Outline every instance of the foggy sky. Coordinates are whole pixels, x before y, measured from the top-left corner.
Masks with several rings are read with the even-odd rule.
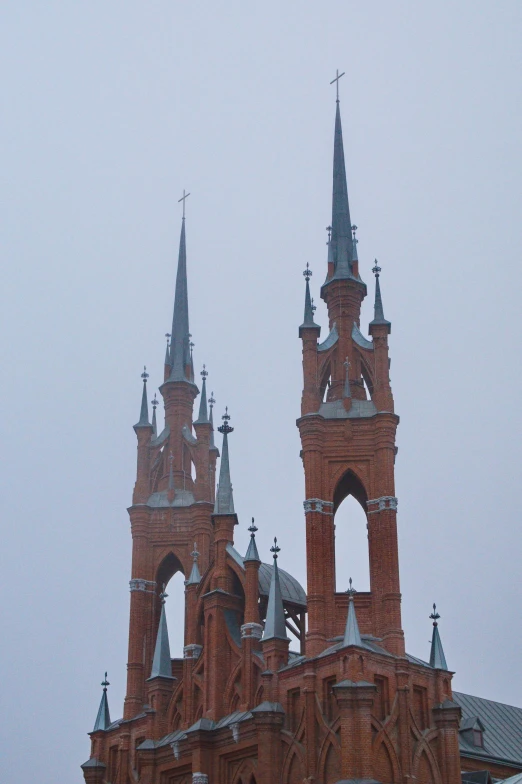
[[[373,299],[372,260],[379,258],[385,315],[392,323],[390,346],[392,386],[400,420],[396,469],[403,619],[408,652],[428,657],[431,603],[438,602],[442,643],[458,690],[522,706],[520,541],[521,391],[521,60],[522,6],[518,0],[423,3],[372,1],[230,3],[118,0],[80,2],[6,0],[0,8],[2,272],[0,319],[3,378],[1,387],[2,677],[0,779],[7,784],[80,782],[106,669],[112,719],[121,717],[126,675],[131,540],[127,513],[135,476],[136,441],[132,426],[138,420],[143,364],[148,367],[150,399],[162,379],[164,336],[171,322],[183,188],[187,189],[187,238],[190,318],[197,374],[206,362],[218,418],[228,404],[235,430],[230,438],[231,470],[239,522],[235,545],[245,552],[251,515],[256,517],[258,548],[266,561],[274,533],[282,547],[279,564],[306,585],[302,471],[297,427],[302,382],[300,340],[306,262],[313,268],[312,292],[325,339],[328,319],[318,291],[326,270],[326,231],[330,218],[335,91],[328,83],[342,69],[341,102],[351,215],[358,227],[360,270],[369,290],[360,327],[366,335]],[[366,555],[359,517],[341,527],[343,579],[363,586]],[[182,631],[171,618],[181,591],[169,590],[172,649],[180,648]]]

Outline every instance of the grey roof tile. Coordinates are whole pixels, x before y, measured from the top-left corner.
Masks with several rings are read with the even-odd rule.
[[[473,746],[460,737],[461,753],[492,760],[501,760],[522,766],[522,708],[507,705],[482,698],[453,691],[453,700],[461,707],[463,721],[476,717],[480,719],[485,729],[483,737],[484,743],[484,748]]]

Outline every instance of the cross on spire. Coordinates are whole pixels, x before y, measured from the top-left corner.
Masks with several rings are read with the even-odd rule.
[[[211,396],[208,400],[211,410],[216,402],[213,391],[211,392]]]
[[[110,684],[107,679],[107,670],[104,675],[104,680],[101,684],[103,688],[104,691],[106,691],[108,686],[110,685]]]
[[[273,554],[273,559],[277,559],[279,553],[281,548],[277,545],[277,537],[274,537],[274,544],[270,549],[270,550]]]
[[[148,372],[147,374],[146,366],[144,366],[144,369],[142,375],[141,373],[141,378],[142,378],[144,383],[146,383],[146,381],[149,376]]]
[[[187,198],[191,195],[190,193],[186,193],[184,189],[183,191],[183,196],[178,200],[178,204],[179,202],[183,202],[183,208],[182,219],[185,220],[185,203]]]
[[[252,521],[251,524],[248,529],[251,534],[251,537],[254,537],[258,529],[256,525],[255,527],[254,517],[252,517]]]
[[[206,366],[207,365],[203,364],[203,368],[200,374],[205,380],[208,375],[208,371],[206,371]]]
[[[436,609],[436,605],[434,602],[433,607],[433,613],[428,617],[433,620],[433,626],[438,626],[437,622],[441,615],[437,613]]]
[[[225,413],[222,417],[223,423],[219,428],[218,426],[218,431],[224,435],[233,432],[233,428],[229,425],[230,416],[228,413],[228,407],[225,408]]]
[[[345,75],[345,72],[339,74],[339,70],[337,69],[336,73],[336,77],[329,83],[332,84],[336,83],[336,100],[338,104],[339,102],[339,81],[341,77]]]
[[[309,267],[309,263],[307,261],[306,268],[303,272],[303,276],[304,276],[307,282],[309,282],[311,275],[312,277],[312,272]]]

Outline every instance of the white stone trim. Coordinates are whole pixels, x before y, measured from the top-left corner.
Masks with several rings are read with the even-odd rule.
[[[179,760],[181,755],[180,746],[180,745],[179,741],[175,741],[170,744],[175,758],[177,760]]]
[[[208,775],[200,772],[196,772],[192,774],[192,784],[208,784]]]
[[[327,515],[333,515],[333,503],[331,502],[316,498],[312,498],[304,501],[303,504],[305,514],[309,512],[316,512]]]
[[[147,586],[156,586],[156,583],[154,581],[150,581],[140,578],[134,578],[129,581],[130,592],[139,591],[154,593],[157,591],[148,589]]]
[[[197,644],[191,644],[186,646],[185,646],[183,650],[183,654],[185,659],[192,659],[196,660],[201,656],[202,646]]]
[[[368,510],[367,514],[372,514],[380,512],[384,510],[397,510],[398,504],[398,500],[396,497],[388,496],[385,496],[367,501],[367,506],[377,504],[379,508],[372,510]]]
[[[261,639],[263,634],[263,627],[261,624],[250,622],[252,623],[243,624],[241,627],[241,638],[248,638]]]

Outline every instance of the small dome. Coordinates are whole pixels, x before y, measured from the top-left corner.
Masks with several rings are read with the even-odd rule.
[[[281,590],[283,601],[305,608],[307,603],[306,594],[299,582],[292,575],[280,568],[279,570]],[[270,587],[271,577],[273,570],[273,565],[262,563],[259,569],[259,590],[261,595],[268,596]]]

